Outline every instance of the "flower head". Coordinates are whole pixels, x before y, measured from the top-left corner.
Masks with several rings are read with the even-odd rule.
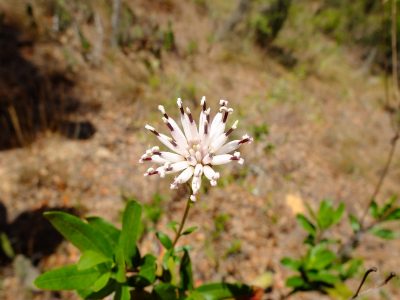
[[[252,141],[251,137],[247,135],[242,136],[240,140],[233,140],[228,142],[228,137],[237,127],[238,121],[235,121],[229,129],[226,129],[227,120],[233,109],[228,107],[228,101],[224,100],[220,100],[220,106],[219,111],[211,121],[210,115],[210,108],[207,108],[205,96],[201,100],[201,110],[198,127],[189,108],[184,109],[182,100],[178,98],[177,102],[180,113],[180,121],[182,128],[171,118],[167,114],[163,106],[159,105],[159,109],[163,115],[162,119],[170,131],[171,137],[160,133],[150,125],[146,125],[145,128],[154,134],[162,144],[173,152],[162,151],[156,146],[149,149],[142,156],[139,162],[152,162],[161,166],[154,168],[149,168],[144,175],[147,176],[158,174],[161,178],[168,174],[181,172],[174,180],[171,185],[171,189],[177,188],[179,184],[185,183],[192,178],[191,186],[192,190],[191,200],[195,201],[198,192],[201,186],[201,178],[203,174],[209,180],[211,185],[215,186],[221,174],[213,169],[215,165],[221,165],[233,162],[237,162],[242,165],[244,161],[240,156],[240,152],[236,151],[241,145]]]

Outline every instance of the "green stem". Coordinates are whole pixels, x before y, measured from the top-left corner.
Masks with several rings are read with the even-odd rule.
[[[181,221],[177,232],[175,238],[173,242],[173,246],[174,248],[178,241],[181,236],[182,231],[188,215],[191,204],[191,202],[190,197],[189,197],[186,203],[186,205],[184,213]]]

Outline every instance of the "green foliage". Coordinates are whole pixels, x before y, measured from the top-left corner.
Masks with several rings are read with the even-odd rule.
[[[176,49],[175,35],[174,34],[171,23],[168,23],[168,26],[166,30],[164,31],[163,36],[163,48],[167,51],[172,51]]]
[[[251,23],[255,33],[255,40],[257,44],[263,47],[267,47],[277,36],[279,32],[282,28],[285,22],[288,15],[289,9],[291,4],[291,0],[273,0],[271,1],[265,1],[267,5],[262,7],[258,10]]]
[[[242,284],[217,283],[212,283],[210,284],[205,284],[201,286],[196,289],[189,295],[188,299],[195,300],[199,299],[204,300],[227,299],[233,299],[231,298],[240,299],[245,299],[252,295],[252,290],[249,286]]]
[[[123,213],[121,230],[99,217],[89,217],[84,221],[75,216],[62,212],[49,212],[44,214],[60,233],[82,252],[78,263],[48,271],[36,278],[35,285],[41,289],[54,290],[75,290],[84,299],[102,299],[113,293],[115,299],[125,300],[134,299],[148,299],[152,300],[163,299],[168,300],[179,299],[222,299],[242,297],[250,297],[253,292],[249,286],[238,284],[216,283],[203,285],[196,288],[193,280],[192,267],[188,246],[174,248],[171,240],[165,233],[157,232],[156,236],[167,250],[162,258],[162,263],[158,268],[156,256],[150,253],[141,256],[137,244],[141,230],[141,224],[142,206],[134,200],[129,200]],[[183,231],[180,235],[188,235],[195,231],[197,227],[190,227]],[[149,293],[144,289],[149,286],[153,287]],[[174,226],[176,232],[176,222]]]
[[[171,249],[173,245],[171,239],[166,234],[159,231],[159,232],[156,233],[156,235],[159,240],[164,247],[165,248],[168,250],[170,250]]]
[[[42,289],[55,290],[74,290],[85,289],[89,287],[95,283],[95,282],[102,274],[99,268],[95,267],[83,270],[79,270],[78,265],[69,265],[71,266],[66,266],[56,269],[47,272],[38,277],[35,282],[36,286]]]
[[[383,69],[390,65],[391,49],[390,27],[391,21],[391,1],[356,0],[352,1],[340,0],[330,1],[332,0],[324,0],[319,10],[317,10],[312,19],[316,28],[329,35],[341,43],[349,43],[364,46],[366,51],[370,51],[371,47],[378,50],[375,60]],[[400,22],[397,22],[397,49],[400,50]],[[397,1],[398,10],[400,7],[400,2]]]
[[[13,258],[15,255],[14,251],[11,245],[11,243],[7,235],[3,232],[1,232],[0,235],[0,243],[1,249],[8,258]]]
[[[163,213],[162,204],[163,200],[164,202],[163,196],[157,193],[153,195],[152,203],[148,204],[144,204],[143,206],[143,210],[146,218],[150,220],[153,224],[156,224],[160,219]]]
[[[338,242],[326,237],[327,231],[340,222],[343,216],[345,207],[342,202],[335,208],[330,200],[322,200],[317,211],[315,211],[308,207],[311,218],[299,213],[296,218],[300,226],[306,231],[307,235],[304,242],[307,246],[306,254],[298,259],[286,257],[281,260],[281,264],[297,273],[286,280],[286,286],[292,288],[293,292],[304,291],[317,291],[325,293],[343,293],[348,289],[343,289],[342,282],[356,275],[357,271],[361,264],[361,260],[351,260],[344,264],[338,255],[335,251],[334,245]]]
[[[214,239],[218,238],[225,229],[228,221],[231,219],[230,215],[225,213],[223,213],[215,216],[214,221],[214,229],[212,233],[212,235]]]
[[[242,244],[240,240],[238,239],[236,239],[232,241],[228,249],[226,250],[225,255],[226,256],[228,256],[240,253],[242,246]]]
[[[375,219],[375,223],[371,227],[369,231],[372,234],[383,239],[395,239],[398,235],[394,231],[388,228],[383,228],[381,224],[391,221],[395,221],[400,220],[400,207],[397,206],[396,203],[398,199],[396,195],[394,195],[388,199],[380,206],[374,201],[371,202],[369,209],[370,215]]]
[[[125,263],[129,267],[133,267],[133,259],[137,253],[136,242],[139,236],[140,229],[141,223],[141,215],[142,209],[140,205],[135,201],[129,201],[127,205],[123,214],[122,229],[119,239],[118,246],[121,248]]]
[[[63,212],[45,212],[44,215],[60,233],[76,247],[82,252],[90,250],[100,253],[108,257],[112,257],[112,246],[104,236],[97,230],[89,224],[84,222],[77,217]]]
[[[300,213],[296,217],[299,224],[306,232],[307,236],[304,241],[307,249],[305,254],[299,258],[286,257],[281,260],[281,264],[297,273],[286,280],[286,285],[292,289],[292,293],[300,291],[317,291],[331,295],[337,298],[348,299],[351,295],[351,291],[345,286],[345,281],[356,276],[363,263],[361,259],[345,257],[340,251],[346,241],[328,238],[330,235],[330,230],[342,220],[345,209],[345,205],[341,203],[335,208],[330,200],[323,200],[316,211],[307,206],[310,218]],[[400,219],[400,207],[396,206],[397,196],[392,196],[380,206],[374,201],[371,202],[369,210],[371,216],[374,220],[372,224],[367,226],[360,221],[356,216],[349,214],[349,222],[354,235],[359,235],[360,233],[369,232],[378,237],[385,239],[392,239],[398,236],[393,230],[381,227],[383,223]],[[357,243],[351,246],[356,247]]]
[[[252,128],[252,135],[255,141],[259,141],[269,135],[269,128],[267,124],[264,123],[259,125],[254,125]]]

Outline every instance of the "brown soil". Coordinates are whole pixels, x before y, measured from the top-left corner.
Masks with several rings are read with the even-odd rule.
[[[212,45],[207,40],[215,29],[219,16],[207,16],[194,2],[168,1],[149,12],[147,1],[137,1],[135,11],[139,17],[164,25],[172,20],[177,51],[163,51],[161,61],[149,54],[147,50],[129,51],[107,50],[100,63],[95,65],[84,60],[69,31],[57,41],[42,40],[28,31],[25,37],[35,43],[18,49],[21,59],[35,67],[41,75],[36,80],[49,82],[51,68],[64,72],[74,84],[69,89],[67,102],[76,99],[78,107],[50,120],[56,125],[35,129],[25,147],[14,147],[15,143],[0,153],[0,199],[6,210],[9,225],[21,214],[45,208],[64,207],[73,208],[82,215],[99,215],[117,224],[124,204],[121,195],[133,196],[143,203],[150,203],[155,193],[163,194],[163,215],[155,227],[162,230],[169,221],[180,219],[185,203],[181,192],[168,190],[171,179],[143,178],[147,165],[138,164],[139,158],[149,146],[157,144],[156,139],[143,131],[146,122],[163,129],[157,105],[164,104],[171,116],[178,116],[175,98],[181,95],[192,108],[204,94],[214,110],[220,97],[229,100],[240,122],[238,136],[246,132],[254,135],[254,126],[268,124],[271,133],[243,149],[244,168],[235,165],[220,169],[224,187],[209,188],[190,212],[188,225],[198,225],[200,230],[180,242],[191,244],[196,282],[226,279],[252,283],[267,272],[273,275],[272,292],[266,296],[275,299],[286,291],[283,280],[291,273],[280,265],[280,258],[289,255],[298,256],[306,251],[302,244],[305,234],[296,224],[294,214],[304,211],[304,202],[315,208],[321,199],[330,198],[336,203],[345,202],[349,211],[360,216],[379,177],[389,149],[392,132],[388,116],[379,104],[385,96],[381,77],[364,71],[362,62],[357,58],[357,50],[337,45],[320,35],[314,40],[322,49],[315,55],[313,46],[291,53],[299,62],[297,67],[288,70],[273,57],[256,48],[248,41],[232,40]],[[399,264],[400,242],[367,237],[355,254],[365,259],[365,266],[376,266],[382,274],[396,270]],[[22,281],[12,264],[2,269],[0,295],[1,299],[54,299],[57,295],[20,288]],[[77,260],[78,252],[64,241],[50,256],[40,251],[40,271]],[[378,200],[399,192],[400,163],[398,150]],[[73,123],[71,131],[82,130],[82,122],[90,123],[95,133],[84,139],[65,133],[65,122]],[[152,233],[142,238],[141,250],[161,251]],[[293,36],[295,29],[288,25],[275,43],[282,48]],[[390,300],[398,294],[398,281],[385,289]],[[18,6],[12,11],[5,1],[0,1],[5,12],[18,20]],[[216,234],[214,221],[219,218],[225,219],[224,230]],[[344,224],[334,233],[338,236],[349,235],[350,228]],[[318,294],[303,294],[295,299],[324,299]],[[17,40],[25,39],[22,25]],[[70,293],[62,293],[63,299],[74,299]],[[25,251],[27,255],[39,254],[30,249]],[[349,283],[353,289],[358,283],[357,279]],[[71,56],[72,64],[66,60],[66,51]],[[150,72],[144,61],[154,65]],[[188,49],[196,43],[192,54]]]

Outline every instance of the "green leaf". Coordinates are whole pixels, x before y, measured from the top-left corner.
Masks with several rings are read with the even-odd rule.
[[[331,299],[351,299],[351,298],[354,293],[345,283],[341,282],[336,282],[333,288],[325,288],[324,291],[327,292]]]
[[[174,221],[170,221],[167,225],[167,227],[171,229],[176,233],[177,233],[177,230],[178,222]]]
[[[314,224],[302,214],[298,214],[297,213],[296,218],[299,223],[310,235],[315,236],[316,234],[316,228]]]
[[[157,237],[160,241],[163,246],[168,250],[170,250],[171,249],[173,245],[171,240],[167,235],[162,232],[158,231],[156,234]]]
[[[318,272],[311,272],[307,273],[307,277],[308,277],[310,281],[319,282],[321,282],[332,285],[336,283],[340,280],[339,277],[326,271],[320,271]]]
[[[197,226],[193,226],[191,227],[190,227],[183,231],[181,235],[188,235],[192,233],[198,229],[198,228]]]
[[[338,224],[341,219],[343,215],[345,208],[345,206],[343,202],[341,202],[336,210],[333,215],[332,221],[332,225]]]
[[[333,252],[327,249],[326,249],[324,245],[319,244],[311,249],[309,252],[307,264],[307,269],[313,269],[320,270],[325,268],[329,265],[335,260],[336,256]]]
[[[363,262],[361,259],[352,259],[345,264],[346,265],[341,265],[341,269],[340,276],[345,280],[354,277],[358,271],[361,266]]]
[[[88,251],[84,251],[77,265],[78,269],[81,270],[91,268],[97,265],[111,260],[112,259],[108,258],[102,254],[91,250],[86,250]]]
[[[112,224],[99,217],[90,217],[86,219],[91,226],[95,229],[103,234],[104,236],[109,242],[112,247],[115,248],[118,243],[119,237],[121,232],[122,231],[118,229]]]
[[[114,296],[114,300],[131,300],[130,290],[129,286],[124,285],[120,285],[116,291],[116,292]]]
[[[397,196],[395,195],[393,195],[385,202],[380,211],[380,216],[384,216],[392,207],[393,205],[397,200]]]
[[[378,206],[376,202],[374,201],[372,201],[370,205],[369,209],[371,216],[375,218],[376,219],[380,217],[380,214]]]
[[[111,275],[111,272],[105,272],[107,273],[103,273],[95,282],[91,287],[91,289],[95,292],[97,292],[103,289],[107,284],[110,279]]]
[[[207,300],[214,300],[219,299],[217,300],[228,299],[244,299],[249,298],[253,295],[253,291],[251,287],[244,284],[216,283],[209,283],[211,284],[206,284],[199,287],[194,290],[199,293]]]
[[[184,254],[181,260],[180,267],[180,276],[181,280],[180,287],[185,291],[189,290],[193,290],[194,285],[193,281],[192,268],[191,262],[188,250],[184,249]]]
[[[350,214],[349,217],[350,224],[353,230],[353,232],[358,232],[361,228],[361,226],[359,220],[354,215]]]
[[[398,208],[396,209],[391,212],[385,217],[385,221],[398,220],[400,220],[400,208]]]
[[[77,291],[80,296],[85,299],[96,300],[100,300],[105,298],[112,293],[117,289],[117,284],[115,280],[111,279],[107,282],[107,283],[101,290],[97,291],[93,291],[92,287],[97,285],[96,283],[101,279],[99,278],[91,288],[86,289],[82,289]]]
[[[98,269],[94,268],[82,270],[78,270],[77,265],[74,264],[49,271],[43,274],[36,278],[35,283],[36,286],[41,289],[52,290],[67,290],[84,289],[89,287],[102,275]]]
[[[292,276],[287,279],[285,284],[286,284],[287,287],[296,288],[296,289],[304,287],[305,288],[306,288],[308,284],[304,281],[302,277],[295,275],[297,276]]]
[[[187,298],[184,299],[186,300],[207,300],[207,298],[206,298],[199,292],[195,290],[193,291],[191,291]]]
[[[138,274],[133,277],[129,280],[135,287],[139,287],[141,288],[145,287],[154,283],[156,279],[156,272],[157,268],[156,261],[156,257],[151,254],[147,254],[142,258],[142,262],[139,268],[139,270]]]
[[[3,232],[1,232],[0,237],[1,248],[8,258],[14,258],[15,254],[10,242],[10,241],[7,235]]]
[[[101,233],[92,227],[88,224],[84,222],[77,217],[63,212],[45,212],[44,215],[61,234],[82,252],[89,250],[92,250],[103,254],[107,257],[113,257],[113,251],[111,246],[107,239]]]
[[[320,205],[319,210],[317,216],[317,220],[318,226],[322,229],[326,229],[332,225],[334,211],[333,210],[332,204],[331,202],[327,200],[323,200]]]
[[[281,260],[281,264],[288,268],[289,268],[295,271],[299,270],[302,265],[302,262],[298,260],[293,259],[289,257],[285,257]]]
[[[115,251],[115,259],[117,267],[117,273],[116,271],[115,279],[120,283],[125,283],[126,281],[126,274],[125,276],[126,270],[126,266],[123,252],[122,247],[118,246]]]
[[[385,239],[392,239],[396,238],[396,236],[395,232],[389,229],[387,229],[376,227],[374,227],[369,231],[373,234],[378,237]]]
[[[133,200],[128,202],[123,214],[122,231],[120,235],[119,244],[122,250],[123,256],[127,266],[132,268],[133,264],[133,259],[137,253],[136,242],[139,236],[141,221],[141,207],[139,203]]]
[[[179,298],[178,288],[171,284],[167,283],[159,283],[161,284],[156,285],[153,290],[153,295],[159,300],[178,300]]]

